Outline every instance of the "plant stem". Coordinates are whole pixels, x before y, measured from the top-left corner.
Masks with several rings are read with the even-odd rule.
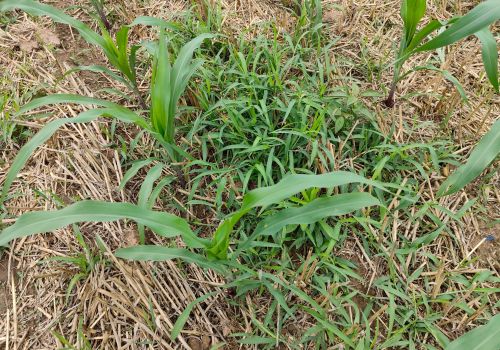
[[[137,84],[134,84],[133,86],[133,90],[136,95],[137,95],[140,107],[145,110],[149,109],[148,108],[144,99],[137,86]]]
[[[391,85],[391,88],[389,92],[388,96],[384,101],[385,106],[389,108],[393,108],[395,105],[395,94],[397,86],[397,85],[396,81],[393,81]]]
[[[397,87],[397,84],[400,78],[400,75],[402,67],[402,63],[396,63],[394,70],[393,80],[392,81],[390,90],[388,96],[384,101],[384,105],[389,108],[393,108],[395,105],[395,95]]]
[[[92,1],[92,2],[103,24],[108,31],[110,31],[112,28],[111,24],[110,24],[104,11],[104,9],[103,4],[98,0]]]

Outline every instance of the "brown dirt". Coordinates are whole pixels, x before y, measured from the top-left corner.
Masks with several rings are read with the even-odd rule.
[[[9,306],[10,302],[10,295],[8,292],[9,269],[8,268],[8,257],[5,253],[4,256],[0,261],[0,315],[5,314]]]

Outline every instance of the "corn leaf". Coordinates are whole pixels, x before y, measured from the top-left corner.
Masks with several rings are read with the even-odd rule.
[[[209,268],[219,272],[224,270],[223,264],[208,261],[205,257],[182,248],[174,248],[152,245],[139,245],[137,246],[119,249],[115,252],[115,256],[124,259],[136,261],[158,261],[158,262],[171,260],[175,259],[179,259],[185,262],[197,264],[199,266],[205,268]]]
[[[152,209],[148,207],[148,200],[151,194],[155,181],[161,176],[163,169],[164,165],[160,163],[156,165],[151,169],[148,172],[143,182],[142,182],[138,197],[138,206],[147,209]],[[138,226],[139,236],[139,240],[140,244],[145,244],[145,231],[143,225],[139,224]]]
[[[445,350],[496,350],[500,349],[500,315],[496,315],[490,319],[490,321],[485,325],[476,328],[463,335],[445,347]]]
[[[405,52],[407,54],[414,50],[424,39],[432,33],[437,30],[443,26],[442,22],[438,20],[433,20],[430,22],[415,34],[408,45]]]
[[[455,22],[443,32],[433,39],[418,48],[417,51],[427,51],[450,45],[458,41],[476,33],[487,27],[500,18],[500,0],[488,0],[478,5],[473,9]]]
[[[15,239],[39,233],[51,232],[57,229],[73,224],[81,222],[107,222],[116,221],[122,219],[130,219],[135,221],[140,224],[148,227],[156,233],[165,237],[170,237],[181,236],[189,247],[196,248],[201,248],[205,246],[204,242],[193,233],[185,220],[174,215],[166,213],[153,211],[128,203],[116,203],[96,201],[81,201],[60,210],[27,213],[20,216],[14,224],[3,230],[0,234],[0,246],[3,246]]]
[[[290,175],[286,177],[277,184],[272,186],[260,188],[249,192],[244,196],[242,207],[227,219],[220,225],[215,233],[210,247],[207,252],[210,258],[215,259],[226,259],[230,235],[234,227],[243,215],[244,215],[254,208],[259,207],[266,207],[270,205],[279,203],[295,194],[310,188],[330,188],[355,183],[369,185],[383,189],[384,187],[379,183],[350,172],[339,171],[320,175]]]
[[[25,144],[17,154],[5,178],[2,189],[2,193],[0,199],[0,204],[3,204],[7,197],[10,187],[21,169],[23,168],[27,161],[34,151],[37,148],[46,141],[63,125],[69,123],[83,123],[91,121],[99,117],[103,113],[102,110],[91,110],[80,114],[80,115],[74,118],[67,118],[54,120],[46,125],[33,137]]]
[[[478,144],[472,152],[466,163],[458,168],[441,186],[438,191],[438,196],[442,196],[452,194],[463,188],[472,181],[479,176],[498,155],[500,152],[500,120],[497,120],[489,131],[481,139]]]
[[[153,129],[164,137],[168,143],[173,143],[173,136],[170,138],[166,137],[167,124],[172,123],[172,126],[175,116],[171,116],[171,99],[173,87],[170,84],[170,77],[172,68],[169,61],[168,51],[166,48],[165,35],[162,29],[160,36],[160,40],[155,57],[153,68],[151,87],[151,105],[150,116]]]
[[[2,0],[0,3],[0,11],[9,11],[19,9],[24,11],[34,16],[47,16],[56,22],[69,25],[77,30],[84,39],[91,44],[99,46],[104,49],[106,46],[105,40],[98,34],[88,27],[87,25],[80,21],[49,5],[39,3],[39,2],[31,0]]]
[[[497,92],[500,92],[499,86],[498,69],[498,60],[499,58],[497,44],[495,39],[492,33],[487,28],[482,29],[474,34],[480,39],[482,46],[482,56],[486,74],[489,80]]]
[[[23,146],[16,156],[5,178],[0,199],[0,203],[4,202],[8,194],[9,189],[19,172],[24,166],[29,158],[33,153],[35,149],[45,142],[62,126],[66,124],[79,123],[85,123],[96,119],[101,116],[106,116],[118,119],[124,122],[134,123],[142,127],[148,127],[140,116],[125,108],[111,103],[105,103],[110,107],[86,111],[73,118],[63,118],[52,121],[46,125],[31,139]],[[59,101],[60,99],[76,101],[84,101],[89,102],[89,98],[78,98],[72,95],[54,95],[31,101],[35,103],[32,103],[25,106],[20,110],[26,112],[31,108],[35,108],[39,106],[36,100],[53,101]]]
[[[311,224],[328,217],[344,215],[369,206],[379,205],[380,201],[367,193],[348,193],[327,197],[319,198],[303,206],[285,209],[280,211],[275,214],[268,217],[264,220],[256,227],[255,232],[258,236],[265,235],[271,235],[277,232],[287,225]]]
[[[402,4],[401,11],[401,16],[404,22],[405,34],[405,41],[408,45],[415,34],[418,24],[422,18],[425,14],[426,10],[426,0],[404,0]]]

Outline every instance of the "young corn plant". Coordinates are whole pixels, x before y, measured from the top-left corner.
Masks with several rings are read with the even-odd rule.
[[[123,26],[116,34],[116,44],[106,30],[102,28],[102,36],[96,33],[83,23],[50,6],[30,0],[21,0],[17,1],[5,0],[0,3],[0,11],[6,11],[20,9],[34,15],[45,15],[57,22],[67,24],[78,30],[86,41],[101,48],[112,66],[120,71],[122,76],[117,74],[106,67],[100,66],[79,67],[85,69],[106,73],[114,78],[127,84],[139,95],[145,109],[145,103],[137,88],[135,71],[137,46],[128,49],[128,35],[130,27],[137,25],[153,25],[162,27],[160,42],[157,49],[153,51],[155,55],[154,72],[151,85],[151,114],[149,120],[145,119],[135,112],[118,104],[109,101],[77,95],[65,94],[58,94],[46,96],[32,101],[20,109],[18,113],[22,114],[33,109],[49,104],[72,103],[87,105],[93,105],[101,107],[84,112],[73,118],[55,120],[49,123],[20,150],[7,175],[0,198],[0,203],[3,203],[13,180],[34,150],[54,134],[58,128],[67,123],[83,123],[92,121],[101,116],[114,118],[127,123],[133,123],[153,135],[158,142],[164,146],[172,159],[178,159],[179,155],[190,157],[174,144],[175,127],[174,122],[177,105],[191,78],[197,68],[201,65],[202,61],[193,61],[194,51],[200,47],[204,40],[213,37],[209,34],[203,34],[195,38],[182,47],[173,66],[171,66],[166,48],[164,28],[176,28],[172,24],[153,17],[139,17],[129,26]]]
[[[49,5],[44,4],[31,0],[2,0],[0,3],[0,12],[10,11],[18,9],[35,16],[47,16],[56,22],[68,25],[77,30],[80,34],[89,44],[94,45],[100,48],[107,58],[111,66],[121,74],[118,74],[106,67],[97,65],[78,67],[71,71],[80,70],[86,70],[103,73],[120,82],[127,86],[136,96],[142,109],[147,109],[146,103],[138,88],[137,81],[136,63],[137,59],[136,55],[141,45],[134,45],[129,48],[129,32],[132,27],[139,25],[159,26],[165,28],[177,30],[178,26],[170,22],[164,21],[160,19],[147,16],[141,16],[136,18],[130,25],[121,27],[116,34],[116,39],[112,38],[108,30],[104,24],[100,25],[101,35],[94,31],[84,23]],[[100,1],[94,1],[96,8],[101,9]]]
[[[311,188],[331,188],[353,184],[362,184],[384,189],[381,184],[350,172],[339,171],[320,175],[289,175],[277,184],[269,187],[260,188],[249,192],[244,196],[241,208],[232,214],[220,224],[211,241],[197,236],[184,219],[168,213],[153,211],[148,203],[152,193],[157,193],[150,182],[145,187],[144,199],[137,205],[129,203],[117,203],[87,200],[78,202],[60,210],[28,213],[20,216],[13,225],[6,228],[0,234],[0,246],[6,246],[11,240],[39,233],[50,232],[69,225],[84,222],[107,222],[128,219],[149,228],[158,235],[165,237],[181,237],[189,249],[202,248],[205,256],[194,253],[187,249],[143,245],[117,250],[117,256],[133,260],[146,260],[159,261],[177,258],[219,271],[224,269],[216,261],[227,261],[231,234],[241,218],[255,208],[263,208],[280,203],[298,193]],[[258,237],[273,235],[288,225],[311,224],[332,216],[345,215],[367,207],[380,205],[379,200],[367,192],[353,192],[317,198],[302,206],[284,209],[266,217],[255,229],[251,236],[239,246],[239,250],[247,249]],[[156,176],[148,176],[148,182],[154,181]],[[159,166],[152,168],[152,172],[158,172]],[[160,182],[158,186],[165,185]]]
[[[406,76],[402,74],[402,67],[407,60],[414,55],[422,52],[435,50],[455,43],[471,35],[477,36],[482,43],[482,56],[486,74],[494,89],[499,93],[498,66],[498,51],[495,38],[489,30],[489,26],[500,18],[500,0],[488,0],[481,3],[462,17],[456,17],[448,21],[432,20],[418,31],[418,26],[426,12],[426,0],[403,0],[400,13],[404,23],[404,30],[394,66],[394,74],[390,90],[387,98],[384,102],[386,106],[392,108],[395,104],[395,95],[398,82]],[[431,35],[438,30],[443,30],[435,37],[430,39]]]
[[[150,118],[153,129],[162,136],[163,140],[169,145],[175,145],[175,120],[177,113],[177,108],[179,101],[187,86],[192,76],[203,63],[203,60],[193,60],[193,53],[205,40],[214,37],[210,34],[202,34],[197,37],[185,45],[180,51],[173,65],[170,64],[169,55],[166,46],[165,34],[162,29],[159,44],[156,52],[151,85],[151,99]],[[172,160],[177,161],[179,157],[179,153],[173,148],[170,153]]]

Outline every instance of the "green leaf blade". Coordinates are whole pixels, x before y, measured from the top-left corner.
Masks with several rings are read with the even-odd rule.
[[[497,93],[500,92],[499,84],[498,69],[498,61],[499,57],[496,40],[492,33],[487,28],[484,29],[474,34],[481,40],[482,48],[482,55],[485,71],[488,79],[495,89]]]
[[[491,320],[485,325],[476,328],[470,331],[449,344],[444,350],[498,350],[500,347],[500,314],[491,318]]]
[[[96,201],[81,201],[60,210],[26,213],[20,216],[14,224],[4,229],[0,235],[0,246],[4,246],[14,239],[29,236],[35,234],[49,232],[62,228],[75,223],[84,222],[110,222],[125,219],[130,219],[150,228],[156,233],[165,237],[169,237],[182,236],[188,246],[195,248],[201,248],[205,246],[204,242],[193,233],[185,220],[174,215],[166,213],[151,211],[129,203],[116,203]]]
[[[325,218],[336,216],[345,215],[360,209],[380,204],[379,201],[368,193],[349,193],[347,194],[342,194],[330,197],[319,198],[303,206],[281,210],[277,213],[267,218],[260,223],[255,230],[255,233],[259,235],[271,235],[288,225],[311,224],[319,221]]]
[[[476,33],[487,27],[500,18],[500,0],[488,0],[478,5],[473,9],[455,22],[443,32],[433,39],[418,48],[417,51],[427,51],[450,45],[458,41]]]
[[[475,147],[466,163],[459,167],[441,186],[438,191],[438,196],[450,195],[457,192],[479,176],[500,153],[500,120],[497,120],[489,131],[481,139],[476,147]]]
[[[425,14],[426,10],[426,0],[404,0],[402,4],[401,11],[401,16],[403,20],[404,24],[405,32],[405,42],[409,44],[413,38],[415,34],[418,24]]]

